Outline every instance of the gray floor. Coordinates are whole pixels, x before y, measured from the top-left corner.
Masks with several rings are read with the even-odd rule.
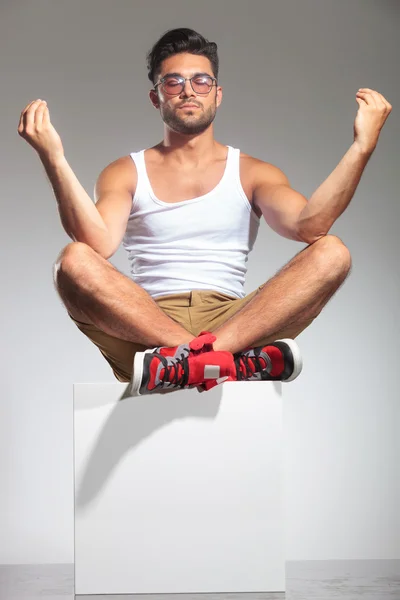
[[[363,561],[291,561],[286,563],[287,587],[286,593],[259,593],[237,594],[233,593],[219,594],[120,595],[99,596],[95,595],[73,595],[73,565],[0,565],[0,600],[7,600],[81,600],[195,600],[258,600],[335,600],[339,598],[343,600],[400,600],[400,560],[377,560]]]

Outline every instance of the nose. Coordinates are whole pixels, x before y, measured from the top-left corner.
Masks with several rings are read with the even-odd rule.
[[[187,81],[186,79],[184,87],[181,93],[181,97],[182,95],[185,97],[195,96],[195,94],[192,88],[191,83],[188,79]]]

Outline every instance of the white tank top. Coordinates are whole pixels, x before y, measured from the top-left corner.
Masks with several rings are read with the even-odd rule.
[[[258,233],[260,219],[253,210],[240,182],[239,165],[240,150],[228,145],[228,157],[223,177],[214,189],[204,195],[191,199],[174,203],[164,202],[155,196],[147,174],[143,150],[130,154],[137,168],[137,185],[124,237],[122,243],[128,254],[131,278],[153,297],[197,290],[213,290],[239,298],[243,298],[248,255],[252,249]]]

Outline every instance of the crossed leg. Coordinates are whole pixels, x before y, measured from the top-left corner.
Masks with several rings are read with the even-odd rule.
[[[57,289],[67,309],[78,320],[94,324],[107,333],[121,339],[142,344],[149,348],[159,346],[174,346],[191,341],[194,336],[178,323],[165,314],[148,293],[85,244],[74,241],[63,250],[54,266],[54,277]],[[301,251],[271,279],[264,286],[260,292],[213,333],[217,338],[214,349],[235,352],[253,346],[255,342],[285,328],[291,324],[314,317],[319,313],[347,276],[351,267],[350,252],[337,236],[327,235]]]
[[[147,292],[86,244],[79,242],[72,242],[61,251],[53,267],[53,276],[55,287],[65,306],[74,319],[83,323],[92,324],[111,336],[151,348],[159,346],[174,346],[189,342],[195,337],[160,309],[155,301]]]
[[[317,316],[347,277],[351,269],[351,259],[350,252],[340,239],[333,235],[327,235],[302,250],[273,277],[263,287],[244,307],[213,332],[217,339],[213,344],[214,350],[227,350],[234,353],[257,344],[257,340],[270,337],[274,332],[280,331],[296,323],[301,323]]]

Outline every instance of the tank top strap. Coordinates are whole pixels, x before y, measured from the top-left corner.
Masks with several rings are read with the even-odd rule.
[[[137,172],[136,196],[142,195],[145,192],[149,193],[151,186],[148,178],[146,169],[145,165],[144,154],[145,150],[143,148],[142,150],[130,153],[130,155],[135,164]]]
[[[240,170],[239,172],[240,164],[240,149],[228,146],[229,150],[226,168],[226,181],[230,182],[230,183],[234,182],[237,184],[240,180]]]

